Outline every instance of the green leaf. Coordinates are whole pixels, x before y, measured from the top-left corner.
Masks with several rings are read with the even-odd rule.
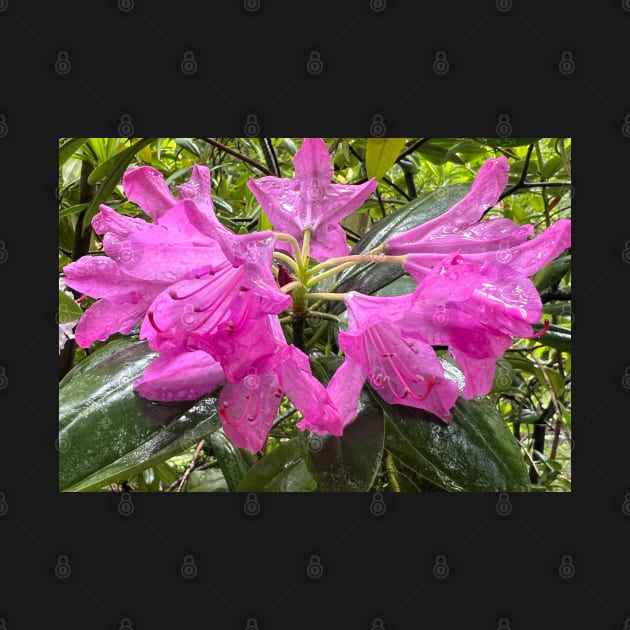
[[[208,395],[194,402],[160,403],[152,402],[138,396],[133,389],[133,384],[156,354],[150,351],[146,343],[131,339],[119,339],[106,344],[78,363],[59,383],[59,488],[64,491],[84,491],[97,490],[112,482],[127,479],[147,468],[169,459],[219,428],[216,396]]]
[[[392,236],[414,228],[442,214],[463,198],[471,188],[470,182],[440,188],[423,195],[399,208],[380,221],[359,240],[350,253],[355,254],[363,253],[376,247]],[[340,273],[330,281],[328,291],[335,287],[344,292],[354,290],[371,295],[405,274],[400,266],[392,264],[365,263],[351,268]],[[344,306],[342,302],[335,302],[329,305],[329,311],[336,314],[343,312]]]
[[[65,324],[78,319],[82,316],[83,312],[80,306],[68,295],[64,292],[60,290],[59,295],[58,324]]]
[[[214,468],[204,470],[194,471],[190,474],[184,489],[187,492],[225,492],[229,491],[228,484],[221,470]]]
[[[536,377],[543,388],[548,388],[547,382],[540,368],[533,361],[521,356],[516,356],[511,353],[503,358],[502,361],[507,363],[513,368],[532,374]],[[555,395],[559,397],[564,393],[565,381],[562,375],[556,370],[546,367],[545,371],[554,391]]]
[[[571,268],[571,255],[564,255],[553,260],[537,272],[533,278],[534,283],[539,292],[541,292],[550,287],[558,285],[564,276]]]
[[[433,164],[440,165],[448,161],[461,165],[463,162],[455,152],[455,150],[449,150],[429,142],[427,142],[418,147],[417,152]]]
[[[434,484],[448,491],[487,492],[509,491],[514,492],[529,491],[529,483],[527,470],[518,445],[506,424],[495,408],[487,399],[480,398],[467,401],[460,397],[452,410],[452,422],[447,424],[426,411],[399,405],[391,405],[374,396],[386,413],[385,448],[407,466]]]
[[[311,476],[304,460],[298,437],[286,441],[281,443],[270,453],[261,458],[246,474],[237,487],[237,492],[292,492],[315,491],[316,483]]]
[[[60,210],[58,215],[60,219],[67,216],[78,213],[87,208],[89,204],[87,203],[78,204],[68,207],[64,208]]]
[[[59,167],[60,169],[71,156],[80,148],[89,138],[69,138],[64,144],[59,147]]]
[[[551,324],[547,332],[537,339],[538,342],[556,349],[563,352],[572,352],[571,335],[571,330],[562,326]],[[537,332],[542,329],[542,324],[533,324],[532,328]]]
[[[319,436],[306,431],[300,432],[299,437],[306,464],[312,476],[317,483],[318,490],[333,492],[361,492],[369,490],[373,483],[380,466],[384,440],[384,430],[383,411],[375,403],[366,388],[361,395],[358,415],[356,419],[346,426],[342,436]],[[343,357],[333,356],[311,358],[311,365],[313,373],[323,384],[327,384],[332,375],[343,361]]]
[[[513,148],[532,144],[539,140],[539,138],[515,138],[507,137],[505,138],[495,137],[493,138],[476,138],[476,140],[493,148]]]
[[[199,149],[191,138],[175,138],[174,140],[177,145],[185,149],[199,159],[201,156]]]
[[[372,485],[380,467],[384,441],[384,429],[383,412],[371,399],[368,393],[362,393],[360,409],[356,419],[344,428],[343,436],[320,436],[303,431],[299,437],[301,441],[307,467],[321,491],[336,492],[364,492],[369,490]]]
[[[131,146],[110,158],[97,167],[90,175],[89,181],[94,182],[104,177],[104,178],[86,211],[84,224],[89,223],[97,211],[100,204],[110,201],[113,192],[120,181],[124,172],[136,154],[152,142],[155,138],[146,138],[137,142]]]
[[[234,446],[227,437],[222,428],[211,434],[210,441],[214,454],[217,459],[230,491],[235,491],[239,483],[255,461],[249,452],[243,449],[239,449]]]
[[[366,161],[367,177],[379,180],[387,173],[394,164],[396,159],[400,154],[405,144],[405,138],[368,138],[366,152]]]

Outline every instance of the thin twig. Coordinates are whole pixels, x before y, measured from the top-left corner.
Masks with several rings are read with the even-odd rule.
[[[197,459],[202,449],[205,444],[205,439],[201,439],[195,450],[191,461],[188,467],[184,473],[180,481],[176,491],[181,492],[183,487],[194,468]]]
[[[273,175],[273,172],[257,161],[211,138],[205,138],[200,138],[200,139],[225,152],[256,168],[266,175]]]

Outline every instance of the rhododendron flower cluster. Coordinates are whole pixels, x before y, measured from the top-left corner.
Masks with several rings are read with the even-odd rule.
[[[274,229],[237,235],[219,221],[214,209],[209,168],[195,164],[189,179],[172,194],[161,173],[149,166],[130,168],[123,177],[124,194],[151,219],[125,217],[103,204],[91,223],[103,242],[103,255],[88,255],[64,267],[66,285],[97,300],[86,310],[75,329],[76,342],[84,348],[117,332],[127,335],[140,320],[140,335],[158,355],[134,384],[139,395],[154,401],[196,400],[222,385],[218,408],[225,432],[235,445],[253,451],[261,450],[285,395],[302,415],[297,427],[323,435],[343,435],[344,427],[356,418],[361,390],[366,382],[387,402],[427,410],[447,422],[460,391],[457,383],[447,375],[434,347],[446,347],[465,377],[464,398],[487,394],[492,387],[496,361],[517,337],[534,337],[532,325],[541,321],[541,299],[530,277],[570,245],[570,220],[559,220],[532,239],[533,227],[502,218],[482,219],[487,209],[496,204],[507,183],[509,164],[505,156],[485,161],[466,196],[442,215],[413,229],[392,236],[370,253],[351,255],[340,221],[361,206],[376,187],[374,179],[358,185],[333,183],[329,152],[321,139],[306,138],[294,157],[294,178],[264,177],[250,180],[248,185]],[[305,348],[296,331],[289,344],[281,322],[318,314],[315,307],[330,300],[344,300],[348,325],[337,336],[344,360],[326,387],[313,375]],[[399,265],[419,282],[413,293],[389,298],[358,293],[318,293],[314,287],[346,267],[367,261]]]

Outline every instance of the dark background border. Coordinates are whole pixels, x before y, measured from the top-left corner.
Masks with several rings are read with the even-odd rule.
[[[0,341],[0,629],[40,628],[43,621],[64,628],[295,628],[549,628],[585,626],[623,630],[630,615],[628,599],[630,484],[627,461],[630,354],[624,297],[629,274],[630,218],[625,190],[630,142],[630,99],[627,76],[630,47],[630,1],[588,3],[505,0],[425,4],[398,0],[291,2],[247,0],[221,3],[169,2],[131,0],[41,3],[0,0],[0,155],[3,177],[0,229],[1,336]],[[57,491],[57,376],[56,327],[57,137],[117,135],[122,115],[129,115],[137,136],[242,136],[253,114],[264,136],[369,136],[376,115],[390,136],[495,136],[498,122],[508,117],[514,136],[573,137],[574,364],[573,491],[570,495],[512,495],[510,514],[500,515],[494,495],[387,495],[383,516],[371,515],[368,496],[259,496],[260,510],[253,516],[244,511],[245,496],[134,496],[134,511],[125,517],[117,510],[117,497],[105,495],[60,495]],[[187,580],[180,569],[187,554],[195,559],[196,575]],[[312,579],[306,569],[317,555],[322,575]],[[448,573],[433,572],[437,556],[443,556]],[[193,74],[183,72],[182,60],[194,58]]]

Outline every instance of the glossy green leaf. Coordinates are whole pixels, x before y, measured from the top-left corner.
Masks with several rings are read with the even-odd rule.
[[[373,178],[380,180],[392,167],[405,145],[405,138],[368,138],[366,152],[366,168],[368,178]]]
[[[59,147],[59,168],[61,168],[70,157],[84,145],[88,138],[69,138],[64,144]]]
[[[547,332],[536,340],[543,345],[547,345],[563,352],[571,352],[572,347],[571,340],[571,330],[562,326],[551,324]],[[537,332],[542,329],[542,324],[533,324],[532,328]]]
[[[246,450],[237,448],[233,445],[224,433],[223,429],[219,429],[210,435],[209,441],[230,490],[235,491],[239,483],[244,476],[255,461],[254,457]]]
[[[358,415],[356,419],[346,426],[342,436],[319,436],[306,431],[300,432],[299,437],[307,467],[317,483],[318,490],[334,492],[360,492],[370,490],[380,466],[384,440],[384,422],[382,409],[376,404],[366,389],[361,395]],[[312,373],[325,385],[343,361],[343,357],[333,356],[311,358]]]
[[[534,283],[539,292],[556,285],[561,281],[564,276],[571,268],[571,255],[564,255],[553,260],[537,272],[533,278]]]
[[[239,483],[237,490],[241,492],[295,492],[314,491],[317,485],[310,474],[304,460],[298,438],[293,438],[287,441],[283,442],[270,453],[262,458],[253,466],[249,470]]]
[[[144,341],[120,339],[106,344],[78,363],[59,383],[59,488],[65,491],[83,491],[96,490],[110,483],[132,477],[147,468],[166,460],[220,428],[216,399],[212,394],[195,402],[157,403],[141,398],[133,389],[133,382],[156,355],[150,351]]]
[[[434,484],[448,491],[487,492],[509,491],[510,492],[529,491],[529,481],[526,466],[517,443],[504,421],[493,406],[487,399],[479,398],[468,401],[460,397],[452,410],[453,419],[449,425],[425,411],[399,405],[390,405],[375,397],[386,413],[385,448],[407,466]]]
[[[199,149],[194,142],[192,138],[175,138],[175,143],[179,146],[185,149],[190,153],[194,155],[195,157],[200,158],[201,156]]]
[[[189,477],[184,488],[185,492],[228,492],[230,489],[226,480],[221,470],[216,468],[212,468],[204,470],[193,471]]]
[[[380,466],[384,440],[384,425],[383,412],[366,393],[362,393],[359,412],[355,420],[346,426],[342,436],[319,436],[305,431],[299,434],[307,467],[318,486],[318,490],[333,492],[364,492],[370,490]]]
[[[437,165],[441,165],[448,161],[458,164],[463,164],[463,162],[455,152],[455,150],[448,150],[429,141],[418,147],[417,152],[432,163]]]

